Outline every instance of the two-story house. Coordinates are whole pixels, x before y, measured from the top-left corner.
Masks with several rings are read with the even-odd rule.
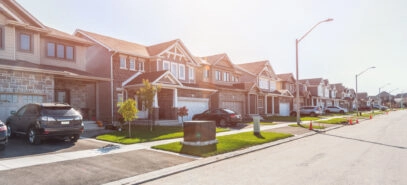
[[[81,110],[85,120],[96,116],[96,112],[97,102],[95,98],[97,89],[97,84],[106,81],[110,79],[97,74],[91,74],[86,72],[86,48],[93,44],[88,41],[57,30],[46,26],[34,17],[16,2],[11,0],[2,0],[0,3],[0,111],[0,119],[5,121],[12,111],[16,110],[26,103],[54,102],[69,103],[75,108]]]
[[[122,101],[127,98],[134,98],[138,101],[139,119],[155,118],[154,120],[172,120],[165,123],[178,123],[177,109],[185,105],[189,110],[189,115],[183,120],[190,120],[193,114],[202,112],[208,108],[209,98],[217,90],[199,86],[201,85],[197,83],[197,72],[201,65],[199,61],[194,57],[190,53],[181,40],[178,39],[150,46],[146,46],[83,30],[77,30],[74,35],[89,40],[95,44],[87,49],[87,57],[89,64],[88,71],[93,74],[102,73],[105,77],[110,78],[110,82],[102,84],[104,88],[104,92],[100,92],[99,100],[105,114],[101,119],[114,122],[120,118],[117,112],[117,103]],[[161,86],[161,90],[156,94],[153,107],[153,115],[148,115],[147,109],[143,106],[143,102],[137,97],[137,92],[143,85],[143,79],[148,80],[154,86]]]
[[[290,90],[284,89],[277,89],[278,80],[279,80],[276,74],[271,66],[269,60],[253,62],[248,63],[238,64],[238,66],[243,73],[242,78],[242,82],[249,82],[254,83],[259,90],[257,91],[253,91],[248,95],[248,99],[247,108],[249,114],[274,115],[288,116],[293,105],[292,104],[293,97]]]

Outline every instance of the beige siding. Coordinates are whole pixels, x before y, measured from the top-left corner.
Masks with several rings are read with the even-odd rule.
[[[21,60],[30,62],[38,64],[40,63],[40,35],[37,33],[33,33],[31,32],[33,38],[32,39],[32,50],[31,52],[27,52],[19,51],[18,47],[16,50],[16,60]],[[18,36],[18,31],[16,31],[16,37],[14,37],[15,41],[16,44],[19,41],[16,39]]]
[[[80,46],[75,46],[74,53],[74,61],[60,59],[47,57],[47,39],[41,39],[41,48],[40,46],[41,54],[41,64],[49,65],[54,66],[64,67],[85,71],[86,69],[86,47]]]

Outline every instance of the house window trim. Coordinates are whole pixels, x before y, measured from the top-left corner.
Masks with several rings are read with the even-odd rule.
[[[171,71],[171,65],[170,61],[168,61],[164,60],[163,63],[163,70],[166,70]],[[167,64],[168,68],[165,67]]]
[[[195,72],[193,67],[189,67],[189,78],[190,80],[194,80]]]
[[[170,66],[171,66],[170,71],[177,79],[178,77],[178,63],[172,62],[171,61]]]
[[[144,61],[139,61],[138,66],[138,70],[141,71],[145,71],[145,67],[144,63],[145,65]]]
[[[178,78],[182,80],[185,80],[186,75],[185,74],[186,70],[185,69],[185,65],[183,64],[178,64],[178,75],[179,77]]]
[[[126,65],[127,61],[127,57],[125,56],[120,56],[119,61],[119,68],[122,69],[127,69],[127,63]],[[124,64],[123,62],[124,66],[122,66],[122,65],[122,59],[124,60]]]
[[[29,53],[33,53],[33,36],[34,34],[22,31],[18,31],[17,34],[17,47],[18,51],[23,52]],[[28,50],[24,49],[22,49],[22,43],[21,45],[22,40],[21,39],[22,35],[28,35],[29,37],[29,48]]]
[[[50,58],[60,60],[71,61],[75,61],[76,57],[76,47],[72,45],[65,44],[60,42],[51,41],[47,41],[46,44],[45,56],[48,58]],[[58,56],[57,47],[59,45],[63,46],[64,57],[60,57]],[[51,43],[54,45],[53,48],[53,55],[55,56],[50,56],[49,53],[49,48],[48,48],[50,43]],[[68,58],[68,54],[67,56],[68,51],[67,47],[71,47],[72,49],[72,59]]]
[[[215,80],[217,81],[221,81],[222,79],[222,72],[217,70],[215,72]]]
[[[129,70],[136,71],[136,60],[134,58],[130,58],[129,63]]]

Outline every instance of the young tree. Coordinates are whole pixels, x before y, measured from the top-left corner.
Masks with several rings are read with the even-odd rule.
[[[177,114],[178,112],[178,116],[180,116],[182,121],[182,125],[184,122],[183,117],[186,116],[188,116],[188,108],[187,110],[186,106],[181,107],[179,108]]]
[[[136,107],[136,103],[134,99],[130,98],[123,102],[119,102],[118,105],[119,109],[118,111],[121,115],[123,117],[124,121],[128,123],[129,127],[129,137],[131,137],[131,124],[128,122],[135,120],[133,119],[137,118],[138,109]]]
[[[157,86],[152,85],[147,79],[143,79],[143,84],[144,86],[140,88],[137,92],[138,97],[143,101],[144,105],[148,111],[148,115],[150,122],[150,131],[152,131],[152,126],[151,119],[155,116],[151,115],[153,114],[153,108],[154,98],[157,93],[161,90],[161,86],[157,85]]]

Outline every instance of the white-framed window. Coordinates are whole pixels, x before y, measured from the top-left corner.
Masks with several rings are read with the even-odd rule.
[[[174,76],[178,78],[177,72],[178,74],[177,70],[178,72],[178,67],[177,63],[171,63],[171,72]]]
[[[204,69],[203,72],[203,77],[204,79],[208,79],[209,77],[209,70],[208,69]]]
[[[55,57],[55,43],[51,42],[48,42],[47,45],[47,57]]]
[[[170,62],[168,61],[163,61],[163,70],[170,70]]]
[[[122,93],[118,93],[117,96],[117,102],[123,102],[123,94]]]
[[[237,77],[235,77],[235,82],[239,82],[239,78]]]
[[[224,72],[223,75],[224,73],[223,77],[224,75],[223,79],[225,82],[229,81],[229,72]]]
[[[126,57],[124,56],[120,56],[120,68],[122,69],[126,69]]]
[[[232,75],[231,77],[231,81],[234,82],[235,82],[235,76]]]
[[[185,65],[183,64],[179,64],[179,79],[185,80]]]
[[[130,58],[129,69],[131,70],[135,70],[135,59],[134,58]]]
[[[189,67],[189,79],[192,80],[193,80],[195,75],[194,68],[193,67]]]
[[[144,61],[143,60],[139,60],[138,65],[138,70],[140,71],[144,71],[145,70],[144,67]]]
[[[274,81],[270,81],[270,89],[271,91],[276,90],[276,82]]]
[[[261,89],[268,89],[268,80],[263,78],[260,78],[259,81],[259,85]]]
[[[215,79],[218,81],[222,80],[221,79],[221,72],[219,71],[215,71]]]

